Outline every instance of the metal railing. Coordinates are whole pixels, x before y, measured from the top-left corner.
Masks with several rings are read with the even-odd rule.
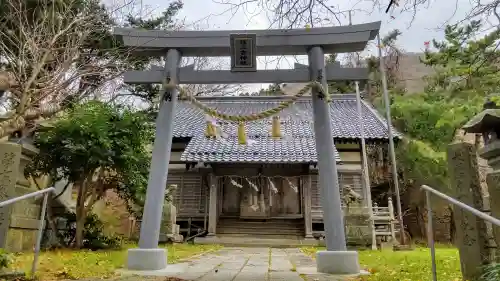
[[[17,197],[1,202],[0,203],[0,207],[4,207],[11,204],[27,199],[41,195],[43,195],[43,201],[41,210],[40,215],[40,220],[39,224],[34,252],[34,257],[31,272],[31,276],[35,275],[38,259],[43,232],[45,217],[47,206],[49,192],[56,192],[54,187],[49,188],[45,189],[34,192]]]
[[[426,191],[426,200],[428,220],[427,225],[427,229],[428,243],[431,251],[432,273],[433,281],[437,281],[436,257],[435,256],[435,247],[433,229],[433,222],[432,207],[430,197],[431,193],[451,203],[460,208],[470,212],[475,215],[482,219],[491,223],[496,226],[500,226],[500,220],[488,215],[453,198],[430,187],[426,185],[422,185],[422,189]]]

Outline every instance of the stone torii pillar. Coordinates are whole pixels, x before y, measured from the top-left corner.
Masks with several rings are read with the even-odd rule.
[[[338,64],[325,65],[324,54],[363,51],[369,40],[373,40],[380,29],[380,22],[337,27],[290,30],[203,31],[168,31],[123,29],[119,28],[114,30],[115,35],[128,47],[132,47],[134,53],[154,57],[163,55],[168,48],[165,70],[157,67],[150,70],[125,72],[124,82],[132,84],[162,83],[166,76],[177,84],[221,84],[244,83],[305,83],[318,80],[327,91],[327,81],[365,81],[368,77],[368,68],[343,68]],[[327,251],[319,252],[317,256],[318,271],[333,274],[359,274],[360,270],[358,260],[357,252],[346,250],[346,245],[334,148],[328,103],[314,90],[312,94],[313,98],[314,127],[319,170],[319,183],[321,192],[327,247]],[[162,99],[156,126],[156,134],[140,237],[139,248],[128,250],[128,268],[134,270],[160,270],[166,267],[166,250],[157,248],[163,203],[163,197],[167,179],[171,145],[175,103],[177,99],[177,92],[166,89],[168,100]],[[193,65],[178,68],[181,53],[185,56],[232,56],[232,70],[195,70]],[[256,56],[296,55],[309,54],[309,66],[296,64],[294,69],[256,70]]]
[[[313,90],[312,94],[316,150],[318,155],[319,181],[325,236],[327,251],[321,251],[317,253],[317,268],[319,272],[332,273],[339,274],[343,273],[348,274],[359,273],[360,269],[358,261],[358,255],[356,251],[347,251],[345,233],[343,214],[341,206],[340,190],[337,170],[335,158],[330,113],[330,107],[326,99],[320,97],[317,90]],[[325,75],[325,61],[323,48],[316,46],[310,49],[308,53],[311,80],[315,80],[321,83],[326,91],[329,89]]]
[[[161,223],[163,215],[163,207],[165,199],[165,190],[167,181],[168,167],[170,161],[173,129],[173,122],[175,110],[175,105],[178,98],[178,90],[172,88],[168,89],[164,85],[162,90],[163,94],[160,100],[159,111],[156,121],[156,132],[153,149],[147,190],[140,231],[139,248],[132,249],[128,249],[127,265],[129,269],[140,270],[158,270],[166,267],[167,261],[167,256],[166,249],[158,247]],[[175,49],[171,49],[167,51],[164,76],[167,82],[177,85],[178,68],[180,63],[181,55],[179,51]]]

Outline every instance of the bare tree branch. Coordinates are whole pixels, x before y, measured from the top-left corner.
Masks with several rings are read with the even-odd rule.
[[[271,27],[276,27],[288,29],[291,28],[302,28],[306,25],[313,27],[327,25],[342,25],[347,23],[348,13],[353,11],[368,13],[370,12],[356,7],[362,1],[357,2],[350,10],[342,10],[336,6],[334,1],[324,0],[233,0],[212,0],[216,3],[230,7],[223,12],[230,13],[234,16],[238,11],[242,11],[246,14],[254,15],[261,14],[265,14],[268,18]],[[258,7],[252,13],[248,13],[250,7]]]
[[[113,47],[109,33],[109,23],[105,21],[105,12],[98,2],[88,1],[86,6],[82,6],[81,1],[74,0],[58,1],[57,5],[48,0],[38,0],[35,7],[28,6],[26,1],[6,0],[2,6],[2,20],[4,24],[0,28],[0,58],[2,58],[0,80],[1,87],[7,92],[5,104],[11,105],[0,124],[0,137],[22,129],[42,117],[50,117],[72,103],[79,101],[106,89],[109,83],[120,75],[124,67],[123,63],[126,53],[122,49]],[[111,43],[109,48],[103,48],[103,42]]]
[[[306,24],[311,26],[336,25],[345,25],[347,17],[349,12],[361,12],[369,16],[373,11],[386,12],[393,14],[409,14],[411,18],[409,23],[410,27],[417,15],[428,9],[432,9],[432,5],[437,1],[425,0],[394,0],[389,10],[388,7],[391,0],[381,0],[357,1],[351,7],[340,9],[337,1],[331,0],[212,0],[213,2],[229,7],[219,14],[224,14],[231,13],[233,17],[237,12],[242,11],[248,16],[253,17],[260,15],[266,15],[270,23],[270,27],[288,28],[303,28]],[[494,18],[497,22],[492,24],[495,27],[500,24],[500,14],[497,9],[500,3],[500,0],[470,0],[470,7],[464,18],[458,19],[454,19],[459,7],[459,0],[454,0],[449,3],[453,7],[448,19],[443,22],[443,26],[450,24],[460,24],[478,18],[487,19]],[[371,11],[363,8],[367,3],[371,3]]]

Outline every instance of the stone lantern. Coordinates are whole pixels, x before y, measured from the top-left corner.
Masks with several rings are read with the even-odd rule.
[[[484,110],[472,118],[463,128],[465,132],[470,133],[482,134],[484,142],[484,148],[478,151],[480,157],[486,159],[491,169],[487,174],[486,179],[488,187],[489,197],[489,206],[491,211],[491,215],[496,218],[500,218],[500,204],[495,204],[495,200],[500,198],[500,107],[496,105],[493,101],[489,100],[483,106]],[[500,245],[500,227],[493,227],[493,232],[496,244]],[[498,248],[496,252],[496,258],[500,257],[500,252]]]
[[[496,105],[493,101],[489,100],[483,106],[484,110],[475,116],[468,122],[463,126],[464,132],[471,133],[482,134],[484,141],[485,145],[485,149],[480,154],[486,153],[488,155],[480,155],[489,161],[487,162],[492,166],[493,166],[490,160],[495,160],[490,158],[490,151],[493,147],[497,147],[499,142],[500,136],[500,107]]]
[[[465,132],[469,133],[482,134],[484,142],[484,148],[479,152],[481,157],[487,160],[489,165],[495,170],[500,170],[500,107],[493,102],[489,100],[484,105],[484,110],[472,118],[463,128]]]

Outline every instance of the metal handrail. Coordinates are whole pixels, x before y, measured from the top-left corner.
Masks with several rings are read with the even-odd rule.
[[[34,256],[31,273],[33,277],[35,275],[38,259],[43,232],[45,217],[47,206],[48,196],[50,192],[56,193],[54,186],[49,188],[30,193],[20,196],[1,202],[0,203],[0,207],[4,207],[11,204],[27,199],[41,195],[44,195],[42,206],[40,217],[40,220],[38,228],[37,237],[34,252]]]
[[[426,185],[422,185],[422,189],[426,191],[426,201],[428,218],[427,227],[427,231],[428,241],[431,252],[432,271],[433,277],[433,281],[437,281],[436,257],[435,256],[435,247],[433,231],[433,222],[432,207],[430,197],[431,193],[453,204],[458,207],[470,212],[478,217],[487,221],[493,224],[493,225],[500,226],[500,220],[484,213],[472,207],[432,188]]]

